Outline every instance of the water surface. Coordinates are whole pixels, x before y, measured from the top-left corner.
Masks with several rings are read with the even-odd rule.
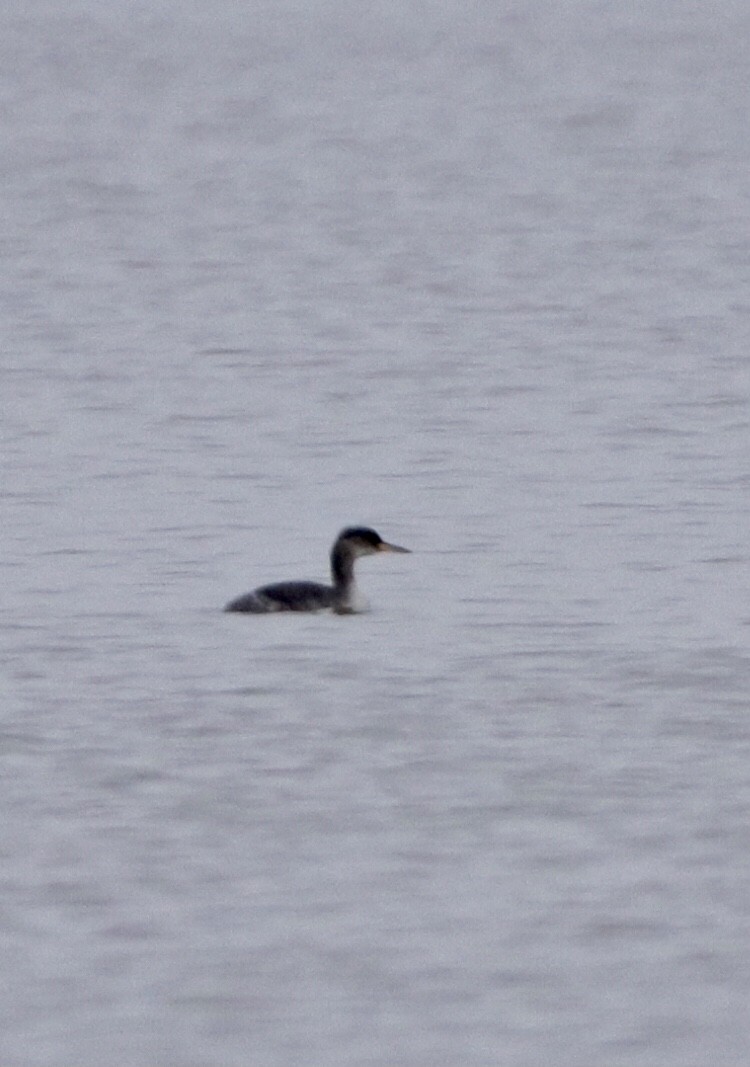
[[[748,488],[748,16],[742,3],[605,6],[597,3],[367,5],[139,3],[48,2],[0,16],[4,129],[2,556],[3,1021],[0,1048],[6,1065],[404,1064],[739,1064],[750,1052],[750,804]],[[330,540],[348,523],[366,523],[415,554],[362,561],[359,579],[373,610],[359,617],[234,617],[219,610],[230,597],[272,579],[325,578]]]

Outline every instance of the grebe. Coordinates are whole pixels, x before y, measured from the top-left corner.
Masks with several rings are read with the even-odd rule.
[[[354,561],[359,557],[382,552],[410,553],[409,549],[387,543],[372,529],[364,527],[350,527],[341,531],[331,549],[330,558],[333,584],[330,586],[308,581],[291,581],[266,585],[233,600],[225,606],[225,612],[269,613],[285,611],[310,612],[329,610],[343,614],[357,612],[354,576]]]

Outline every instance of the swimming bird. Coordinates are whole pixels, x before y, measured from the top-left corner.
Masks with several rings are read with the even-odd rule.
[[[330,558],[332,586],[306,581],[289,581],[262,586],[229,602],[225,608],[225,612],[270,613],[285,611],[312,612],[327,610],[342,614],[353,613],[358,610],[354,577],[354,563],[357,558],[381,552],[410,553],[409,549],[385,542],[375,530],[365,527],[350,527],[341,531],[331,549]]]

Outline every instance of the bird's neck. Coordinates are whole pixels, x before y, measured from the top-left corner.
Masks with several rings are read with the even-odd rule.
[[[331,570],[334,587],[338,593],[344,594],[354,586],[354,558],[351,552],[339,545],[335,545],[331,553]]]

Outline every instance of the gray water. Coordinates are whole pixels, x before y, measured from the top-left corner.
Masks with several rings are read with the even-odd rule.
[[[247,2],[42,0],[0,12],[2,447],[2,935],[0,1059],[5,1066],[320,1065],[740,1064],[750,1057],[750,433],[750,84],[746,0],[617,5],[598,1]],[[372,610],[357,617],[222,615],[226,600],[266,580],[325,577],[330,540],[347,523],[368,523],[415,554],[362,561],[358,573]]]

